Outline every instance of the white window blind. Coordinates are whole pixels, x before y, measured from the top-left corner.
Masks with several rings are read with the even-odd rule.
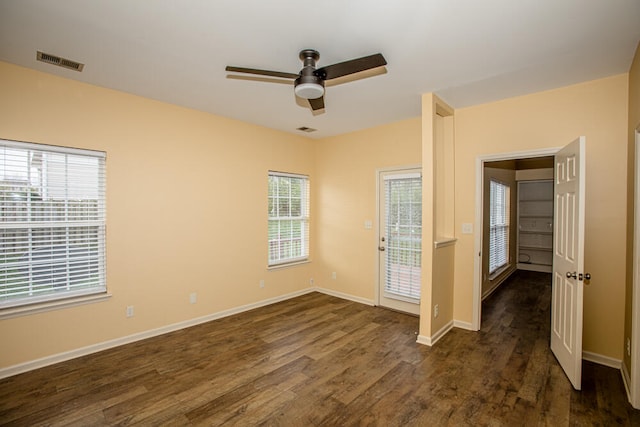
[[[105,156],[103,152],[55,147],[43,145],[0,140],[0,308],[16,306],[102,292],[106,292],[105,273]]]
[[[309,253],[309,180],[307,176],[273,172],[269,172],[268,179],[268,265],[272,266],[303,261],[308,259]]]
[[[385,234],[387,241],[385,253],[385,268],[386,272],[385,285],[385,296],[392,298],[399,297],[411,300],[420,299],[421,277],[422,208],[422,177],[417,173],[400,175],[390,175],[385,177]]]
[[[509,246],[509,211],[510,190],[507,185],[490,179],[490,214],[489,259],[489,272],[492,273],[507,264],[508,260]]]

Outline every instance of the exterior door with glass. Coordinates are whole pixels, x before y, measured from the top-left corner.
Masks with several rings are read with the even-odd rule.
[[[422,217],[422,181],[420,168],[379,172],[379,239],[378,246],[379,262],[378,299],[379,305],[401,311],[418,315],[419,311],[421,284]]]

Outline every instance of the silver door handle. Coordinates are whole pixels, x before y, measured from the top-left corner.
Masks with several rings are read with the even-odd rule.
[[[580,280],[581,281],[585,280],[589,280],[592,278],[591,277],[590,273],[587,273],[583,274],[581,273],[577,274],[576,272],[567,272],[566,275],[567,278],[571,278]]]

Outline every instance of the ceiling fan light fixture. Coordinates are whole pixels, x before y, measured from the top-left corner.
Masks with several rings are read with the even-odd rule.
[[[306,99],[316,99],[322,97],[324,93],[324,88],[321,84],[315,83],[301,83],[296,85],[294,90],[296,95],[301,98]]]

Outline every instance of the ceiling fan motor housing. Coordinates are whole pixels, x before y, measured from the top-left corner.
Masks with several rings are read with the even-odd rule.
[[[300,59],[303,60],[303,67],[294,83],[294,90],[296,95],[305,99],[316,99],[322,97],[324,93],[324,79],[315,73],[316,69],[315,65],[317,60],[319,59],[319,53],[312,49],[306,49],[300,52]]]

